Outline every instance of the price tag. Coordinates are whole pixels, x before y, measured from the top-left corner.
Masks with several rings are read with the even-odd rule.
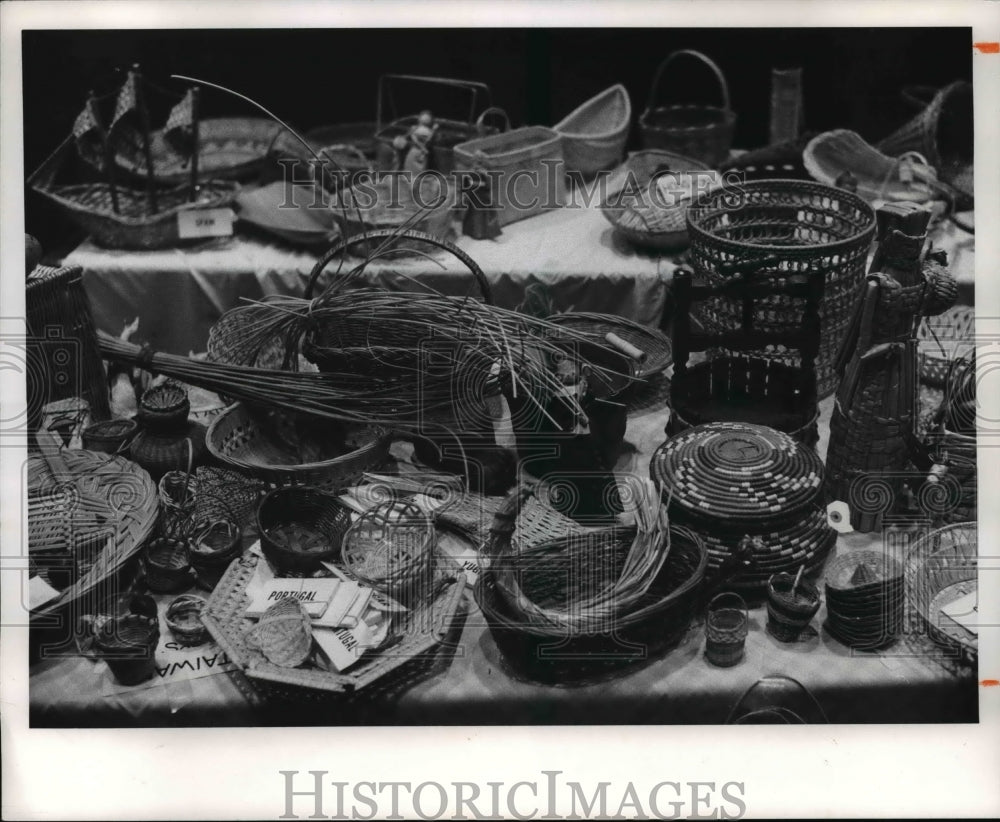
[[[177,213],[178,231],[180,239],[186,239],[206,237],[223,237],[232,235],[235,218],[234,212],[228,208],[219,208],[215,209],[187,209]]]

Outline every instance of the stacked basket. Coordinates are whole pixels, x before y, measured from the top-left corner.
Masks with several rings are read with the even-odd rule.
[[[747,552],[748,567],[738,569],[728,582],[733,588],[763,590],[772,574],[784,571],[796,572],[802,566],[806,574],[818,572],[836,539],[819,500],[823,468],[818,456],[786,434],[763,426],[740,423],[719,422],[691,428],[661,445],[651,459],[650,473],[668,501],[672,520],[695,531],[708,548],[709,574],[713,574],[733,562],[735,557]]]

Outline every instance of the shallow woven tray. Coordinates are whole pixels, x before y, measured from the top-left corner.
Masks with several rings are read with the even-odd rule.
[[[667,370],[672,361],[672,350],[669,338],[660,331],[651,329],[625,318],[607,314],[584,312],[570,312],[547,317],[548,321],[583,332],[601,344],[607,344],[604,338],[607,333],[613,333],[645,353],[646,357],[642,362],[636,364],[635,375],[640,380]]]
[[[977,589],[978,551],[977,525],[974,521],[953,524],[932,532],[914,545],[908,558],[905,574],[907,598],[932,639],[941,646],[964,661],[974,664],[978,659],[978,638],[939,613],[940,609],[955,599]]]
[[[157,490],[148,473],[130,460],[97,452],[64,450],[59,453],[70,476],[54,476],[41,458],[31,458],[28,463],[29,497],[51,495],[59,485],[70,481],[90,498],[106,505],[100,513],[103,522],[96,531],[103,542],[108,541],[84,576],[54,599],[32,613],[31,620],[53,614],[89,594],[109,579],[139,552],[154,529],[157,517]]]
[[[319,699],[343,695],[366,687],[405,665],[432,657],[450,628],[462,601],[466,582],[463,573],[441,570],[443,586],[434,599],[415,608],[392,629],[400,631],[400,638],[382,651],[368,654],[347,673],[337,674],[311,668],[283,668],[267,661],[260,652],[250,648],[243,637],[253,621],[244,618],[243,614],[250,601],[246,589],[258,563],[265,560],[248,551],[243,557],[231,565],[214,590],[203,613],[203,621],[213,638],[254,684],[271,696]]]
[[[816,499],[822,484],[823,467],[819,457],[786,434],[761,426],[724,422],[707,424],[690,429],[667,441],[653,454],[650,464],[651,478],[660,485],[665,498],[670,498],[671,509],[718,527],[730,523],[748,527],[785,518],[805,509]]]

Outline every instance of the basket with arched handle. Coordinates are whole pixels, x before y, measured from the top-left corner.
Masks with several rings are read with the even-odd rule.
[[[729,156],[737,117],[730,107],[728,84],[719,66],[707,56],[694,50],[680,50],[670,54],[657,69],[646,108],[638,120],[644,148],[670,150],[716,166]],[[695,59],[703,63],[714,73],[720,87],[721,105],[693,104],[656,104],[666,69],[678,59],[683,57]]]

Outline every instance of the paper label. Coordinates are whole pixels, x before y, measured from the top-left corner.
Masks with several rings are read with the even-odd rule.
[[[475,585],[481,572],[479,554],[471,543],[450,532],[439,532],[438,537],[438,549],[459,565],[466,575],[468,585]]]
[[[206,209],[192,209],[181,210],[177,214],[178,235],[182,239],[209,237],[223,237],[232,235],[235,218],[234,212],[228,208]]]
[[[263,585],[254,595],[245,613],[247,617],[253,618],[262,616],[266,610],[280,600],[288,598],[298,599],[310,617],[322,617],[335,597],[341,583],[339,579],[323,578],[312,578],[290,579],[281,578],[271,580]]]
[[[318,656],[327,669],[341,674],[355,664],[365,652],[382,643],[387,635],[390,621],[389,616],[382,614],[374,614],[370,610],[364,619],[352,628],[331,629],[323,628],[314,629],[313,637],[320,652]]]

